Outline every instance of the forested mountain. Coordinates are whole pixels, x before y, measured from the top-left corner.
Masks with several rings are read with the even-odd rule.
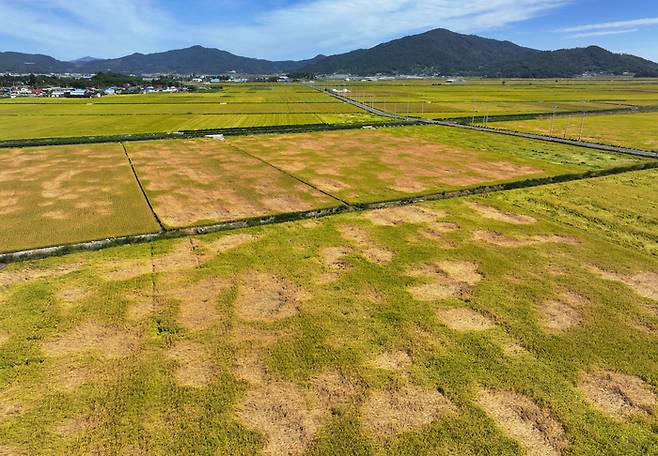
[[[290,72],[300,72],[321,74],[342,73],[365,75],[380,73],[393,74],[432,74],[501,77],[568,77],[588,72],[615,74],[631,73],[644,76],[658,76],[658,64],[632,55],[616,54],[596,46],[552,51],[542,51],[524,47],[509,42],[455,33],[445,29],[436,29],[424,33],[394,40],[374,47],[331,56],[319,55],[313,59],[298,61],[271,61],[238,56],[222,50],[199,46],[151,54],[137,53],[114,59],[81,59],[71,62],[62,62],[48,56],[10,52],[0,53],[0,72],[75,72],[84,73],[111,72],[131,74],[177,73],[182,74],[220,74],[234,70],[241,73],[256,74],[270,74]]]

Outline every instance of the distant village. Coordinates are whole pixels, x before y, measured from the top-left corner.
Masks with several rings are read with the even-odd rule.
[[[94,81],[95,75],[61,74],[49,74],[45,75],[0,73],[0,97],[7,98],[31,97],[70,98],[99,98],[104,96],[131,94],[169,93],[186,92],[191,89],[184,85],[180,79],[173,84],[161,84],[158,77],[140,77],[134,76],[124,77],[118,74],[114,79],[119,79],[117,84],[107,84],[113,81]]]
[[[419,76],[371,76],[366,78],[344,74],[334,74],[317,77],[307,77],[310,75],[249,75],[233,71],[222,75],[146,75],[142,76],[107,73],[99,79],[100,74],[30,74],[0,73],[0,98],[37,97],[64,98],[96,98],[107,96],[130,94],[144,94],[173,93],[209,90],[217,90],[222,83],[238,83],[261,82],[284,83],[301,80],[307,80],[312,83],[314,79],[346,81],[370,81],[404,79],[423,79]]]

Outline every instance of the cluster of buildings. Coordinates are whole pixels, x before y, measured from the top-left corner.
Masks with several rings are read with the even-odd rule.
[[[65,98],[92,98],[102,96],[102,92],[95,89],[66,88],[60,87],[39,88],[27,86],[17,86],[13,87],[0,87],[0,97],[7,97],[11,98],[24,97],[42,97]]]
[[[14,86],[12,87],[0,87],[0,98],[37,97],[66,98],[98,98],[103,96],[107,96],[123,94],[141,94],[186,92],[186,88],[155,86],[108,87],[104,89],[90,88],[54,87],[41,88],[26,86]]]

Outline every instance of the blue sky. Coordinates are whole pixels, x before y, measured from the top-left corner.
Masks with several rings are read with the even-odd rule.
[[[241,55],[271,59],[297,59],[313,57],[317,53],[332,54],[375,45],[384,41],[438,27],[500,39],[505,39],[527,46],[542,49],[555,49],[596,44],[614,51],[635,54],[658,62],[658,0],[303,0],[269,0],[251,1],[227,0],[0,0],[0,50],[48,54],[60,59],[72,59],[88,55],[107,58],[138,52],[156,52],[199,44],[222,49]]]

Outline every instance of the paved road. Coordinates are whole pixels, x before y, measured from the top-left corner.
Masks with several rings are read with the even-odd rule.
[[[446,126],[456,128],[479,131],[526,138],[555,143],[565,144],[611,152],[621,153],[649,158],[658,158],[658,152],[653,152],[615,146],[553,137],[549,136],[483,127],[458,124],[444,121],[396,115],[378,109],[324,89],[317,89],[344,102],[348,103],[373,114],[399,120],[421,122],[426,124]]]

